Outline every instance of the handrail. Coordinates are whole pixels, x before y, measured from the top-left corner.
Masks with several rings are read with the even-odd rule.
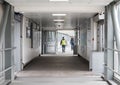
[[[11,66],[0,72],[0,74],[2,74],[11,69],[15,66],[14,65],[12,66]]]
[[[13,50],[17,48],[15,47],[10,48],[0,49],[0,52],[4,51]]]
[[[118,75],[119,77],[120,75],[120,74],[111,68],[106,65],[104,66],[106,67],[111,71]]]
[[[103,48],[106,50],[110,50],[118,52],[120,52],[119,50],[115,49],[107,48]]]

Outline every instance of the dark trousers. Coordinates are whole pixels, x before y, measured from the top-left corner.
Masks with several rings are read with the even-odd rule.
[[[67,46],[63,45],[62,46],[62,52],[65,52],[65,47]]]
[[[71,45],[71,50],[75,49],[74,48],[74,45]]]

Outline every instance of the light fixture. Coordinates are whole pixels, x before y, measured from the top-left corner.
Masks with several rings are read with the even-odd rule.
[[[63,1],[67,2],[70,0],[50,0],[48,1],[57,2],[65,2]]]
[[[66,14],[52,14],[52,16],[66,16]]]
[[[64,22],[64,20],[62,19],[56,19],[52,21],[56,22]]]

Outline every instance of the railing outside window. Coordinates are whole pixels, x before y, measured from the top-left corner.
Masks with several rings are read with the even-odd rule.
[[[119,71],[120,73],[119,68],[120,68],[119,63],[120,62],[118,58],[118,53],[120,53],[120,51],[116,49],[105,48],[105,50],[112,50],[114,53],[114,69],[109,67],[106,65],[105,66],[106,68],[114,73],[114,79],[116,79],[120,81],[120,75]]]
[[[11,81],[12,80],[9,80],[5,79],[5,76],[6,72],[11,71],[12,72],[14,68],[14,65],[12,65],[9,67],[5,69],[4,62],[4,57],[6,56],[2,55],[5,51],[12,51],[16,49],[16,47],[12,47],[14,48],[10,48],[0,49],[0,53],[1,55],[0,56],[2,60],[1,61],[1,67],[2,65],[0,72],[0,84],[4,82],[7,83]]]

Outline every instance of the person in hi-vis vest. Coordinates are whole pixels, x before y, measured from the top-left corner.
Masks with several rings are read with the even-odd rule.
[[[65,47],[66,49],[67,42],[64,38],[63,36],[62,39],[60,43],[61,46],[62,44],[62,52],[65,52]]]

